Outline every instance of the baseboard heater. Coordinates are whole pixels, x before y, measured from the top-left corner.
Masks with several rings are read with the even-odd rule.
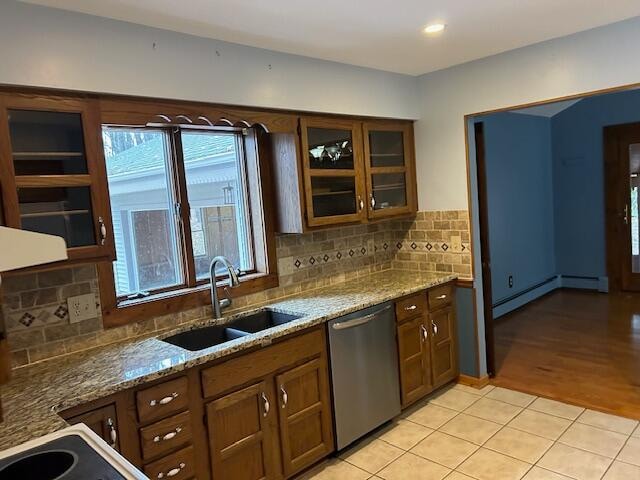
[[[492,308],[495,308],[505,304],[514,300],[541,287],[550,283],[558,280],[558,276],[553,276],[548,279],[538,283],[509,297],[503,299],[499,301],[492,305]]]

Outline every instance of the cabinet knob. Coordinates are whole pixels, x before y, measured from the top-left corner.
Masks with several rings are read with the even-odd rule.
[[[99,216],[98,220],[99,228],[100,245],[103,246],[105,245],[107,236],[107,231],[106,226],[104,220],[102,216]]]
[[[106,423],[109,429],[109,436],[111,441],[110,445],[113,449],[117,449],[117,431],[115,427],[115,424],[112,418],[108,418]]]
[[[358,197],[358,201],[359,209],[361,212],[364,208],[364,203],[363,199],[359,196]]]
[[[447,298],[447,295],[445,294],[444,294],[437,296],[436,299],[439,300],[443,300]]]
[[[285,408],[288,402],[288,395],[284,387],[284,385],[282,385],[281,384],[280,389],[282,396],[282,408]]]
[[[174,431],[169,432],[162,436],[156,436],[152,439],[154,443],[158,443],[161,441],[167,441],[171,440],[177,436],[182,430],[182,426],[178,426]]]
[[[171,402],[180,395],[176,392],[173,392],[172,394],[163,398],[159,400],[151,400],[149,403],[150,407],[151,406],[165,405]]]
[[[375,208],[376,202],[375,198],[374,198],[373,194],[370,194],[370,199],[371,207],[374,208]]]
[[[186,464],[181,462],[178,466],[171,469],[165,473],[166,472],[160,472],[157,476],[158,479],[162,479],[166,477],[168,478],[173,477],[180,473],[186,466]]]
[[[406,311],[412,311],[417,309],[417,307],[414,303],[413,305],[407,306],[404,308]]]
[[[432,322],[432,327],[434,335],[437,335],[438,331],[438,328],[436,324]]]
[[[261,394],[262,401],[263,399],[263,416],[266,418],[270,410],[270,403],[265,393],[263,391]]]
[[[427,340],[428,336],[428,332],[425,326],[421,324],[420,328],[421,334],[421,338],[422,342],[425,342]]]

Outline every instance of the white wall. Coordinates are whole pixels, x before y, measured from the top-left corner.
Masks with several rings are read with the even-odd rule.
[[[404,118],[417,118],[416,96],[417,78],[242,46],[96,17],[5,0],[0,0],[0,84],[23,85],[179,99],[324,112],[343,113]]]
[[[419,204],[421,210],[467,209],[467,186],[463,116],[469,114],[617,86],[640,82],[640,64],[636,51],[640,43],[640,16],[633,19],[512,51],[419,77],[420,120],[416,125],[416,137]]]

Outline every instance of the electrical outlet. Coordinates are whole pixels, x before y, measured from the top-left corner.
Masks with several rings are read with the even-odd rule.
[[[451,236],[451,248],[453,252],[461,252],[462,250],[461,240],[461,236]]]
[[[513,288],[514,283],[513,278],[513,277],[511,274],[508,278],[508,284],[509,288]]]
[[[67,298],[67,302],[69,313],[70,323],[74,323],[98,317],[97,316],[95,293],[86,294]]]

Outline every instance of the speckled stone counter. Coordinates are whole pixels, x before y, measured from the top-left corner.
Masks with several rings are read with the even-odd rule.
[[[119,343],[48,361],[15,371],[12,380],[0,388],[5,421],[0,424],[0,451],[67,426],[65,422],[56,412],[101,398],[120,391],[247,349],[269,343],[273,340],[364,308],[454,280],[456,275],[389,270],[343,283],[306,292],[268,303],[261,307],[245,311],[241,315],[267,307],[274,310],[302,315],[298,320],[196,352],[191,352],[164,342],[156,337]],[[216,320],[193,322],[161,337],[204,325],[229,322],[239,315]]]

